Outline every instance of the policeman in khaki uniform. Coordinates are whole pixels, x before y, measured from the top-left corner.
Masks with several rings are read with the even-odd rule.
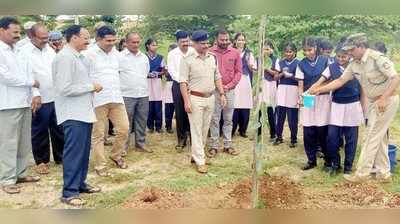
[[[193,46],[195,50],[192,54],[182,60],[180,64],[180,87],[184,103],[185,110],[188,114],[192,143],[191,149],[192,153],[192,162],[196,163],[198,173],[207,173],[207,167],[205,159],[205,153],[204,149],[206,144],[207,136],[215,104],[215,98],[213,93],[217,87],[221,103],[223,107],[226,105],[226,99],[217,65],[215,56],[208,52],[208,33],[202,29],[194,32],[192,36]]]
[[[341,77],[327,85],[316,89],[311,94],[317,94],[337,89],[353,78],[358,79],[368,99],[369,103],[368,126],[366,139],[363,145],[358,162],[356,171],[354,175],[343,175],[346,180],[352,182],[362,182],[369,179],[373,165],[376,169],[376,179],[382,182],[391,182],[389,158],[388,157],[388,129],[396,114],[399,104],[399,96],[395,93],[400,82],[400,78],[395,70],[393,63],[385,56],[379,52],[368,48],[366,34],[351,34],[346,40],[342,49],[347,51],[353,56],[353,60],[346,69]]]

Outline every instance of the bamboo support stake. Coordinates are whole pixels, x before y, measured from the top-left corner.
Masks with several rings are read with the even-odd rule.
[[[264,47],[265,32],[266,22],[266,16],[262,14],[259,29],[259,38],[258,36],[259,45],[258,71],[257,81],[255,85],[256,90],[254,102],[256,102],[255,116],[253,116],[253,119],[257,119],[258,122],[253,122],[258,124],[257,126],[263,129],[262,125],[263,121],[258,121],[261,108],[260,88],[262,81],[263,77],[264,63],[264,55],[263,51]],[[260,137],[258,134],[258,128],[256,128],[254,141],[253,151],[252,176],[252,208],[256,208],[258,201],[258,170],[260,165],[259,160],[259,156],[260,146],[262,146],[264,142],[263,141],[262,132]]]

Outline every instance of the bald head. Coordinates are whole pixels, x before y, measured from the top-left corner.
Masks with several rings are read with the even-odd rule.
[[[126,35],[126,46],[128,50],[135,54],[137,54],[139,50],[141,41],[141,37],[139,33],[135,32],[131,32]]]
[[[141,40],[141,37],[139,33],[137,32],[129,32],[131,33],[127,33],[125,37],[126,42],[127,41],[131,38],[137,37],[135,38],[139,37]]]
[[[45,48],[47,43],[48,43],[49,35],[48,31],[45,25],[43,24],[34,24],[36,25],[32,26],[31,31],[32,36],[31,37],[31,41],[37,48],[41,49]]]

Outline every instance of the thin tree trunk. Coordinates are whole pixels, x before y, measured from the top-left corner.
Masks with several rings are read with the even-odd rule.
[[[263,79],[264,55],[263,51],[264,45],[265,34],[266,20],[266,16],[262,14],[260,22],[258,42],[259,42],[259,51],[258,68],[258,72],[257,81],[255,84],[256,92],[254,101],[256,106],[255,116],[253,116],[253,119],[257,119],[258,122],[253,122],[258,124],[257,126],[261,127],[263,131],[263,121],[258,121],[261,108],[261,102],[260,95],[262,79]],[[258,175],[259,171],[258,170],[260,166],[259,158],[259,154],[264,142],[263,136],[262,132],[260,137],[258,134],[258,128],[256,128],[254,140],[253,152],[252,175],[252,208],[256,208],[258,201]],[[261,115],[261,120],[263,117]]]

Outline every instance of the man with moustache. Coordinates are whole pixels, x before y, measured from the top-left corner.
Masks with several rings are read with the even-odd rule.
[[[52,63],[56,54],[52,48],[48,45],[49,33],[46,27],[42,24],[38,23],[31,28],[31,35],[30,42],[19,48],[18,55],[23,70],[41,83],[40,90],[41,104],[41,108],[34,113],[32,119],[32,150],[34,159],[37,166],[35,171],[39,174],[49,174],[50,150],[50,138],[53,157],[56,164],[61,164],[64,144],[64,139],[62,127],[57,125],[57,121],[54,103],[54,90],[52,78]]]
[[[211,48],[211,52],[216,56],[218,66],[222,81],[223,88],[226,95],[227,104],[224,108],[219,99],[219,93],[215,90],[215,107],[211,122],[210,131],[211,136],[210,141],[210,148],[208,151],[208,157],[215,157],[219,150],[220,125],[221,113],[222,111],[222,117],[224,121],[222,130],[223,136],[224,147],[223,151],[231,155],[237,155],[240,153],[232,146],[232,120],[234,108],[234,89],[239,82],[242,75],[242,65],[240,52],[230,46],[229,33],[224,29],[218,31],[217,36],[217,45]]]
[[[127,165],[122,158],[122,153],[128,138],[128,131],[129,125],[128,118],[121,92],[119,74],[119,64],[118,53],[114,46],[117,40],[115,31],[112,27],[105,25],[96,30],[96,36],[97,42],[88,50],[84,54],[89,62],[89,73],[93,81],[102,85],[104,89],[99,93],[94,93],[94,104],[97,121],[93,126],[92,142],[94,151],[95,169],[96,173],[100,176],[109,176],[104,148],[104,136],[108,131],[105,124],[111,119],[115,132],[115,140],[113,144],[109,159],[113,161],[117,168],[126,169]]]
[[[23,25],[25,36],[25,37],[17,42],[15,45],[17,49],[18,49],[28,43],[29,43],[32,36],[32,27],[37,23],[33,21],[28,21]]]
[[[61,202],[73,206],[82,206],[87,202],[78,195],[81,193],[96,193],[101,191],[100,188],[91,186],[86,183],[86,179],[88,170],[91,143],[92,123],[96,122],[96,117],[93,105],[93,96],[94,92],[99,93],[102,89],[101,85],[92,81],[89,75],[89,62],[80,52],[86,49],[89,44],[90,36],[88,31],[80,25],[71,25],[64,32],[67,44],[56,56],[52,65],[53,81],[55,89],[55,105],[58,124],[62,124],[64,132],[63,172],[63,189]]]
[[[119,55],[120,73],[121,89],[129,121],[129,131],[134,132],[134,136],[129,137],[126,147],[128,151],[130,142],[135,143],[136,150],[140,152],[153,153],[153,151],[149,148],[145,147],[146,128],[149,105],[148,83],[147,78],[150,71],[150,66],[148,57],[143,53],[140,50],[141,37],[139,33],[135,32],[131,32],[126,35],[126,48]]]
[[[208,33],[202,29],[194,32],[192,36],[193,46],[195,51],[181,61],[180,70],[180,87],[184,103],[185,110],[188,114],[190,125],[192,143],[191,147],[192,155],[192,162],[196,163],[198,173],[207,173],[208,170],[205,159],[205,153],[204,149],[206,144],[207,136],[212,115],[214,111],[215,101],[215,97],[213,92],[217,89],[219,100],[224,108],[226,102],[225,96],[218,70],[215,56],[208,52]]]
[[[13,17],[4,17],[0,19],[0,122],[1,126],[0,131],[0,184],[3,191],[9,194],[13,194],[20,193],[20,186],[16,183],[31,182],[35,182],[39,181],[40,177],[32,176],[27,176],[27,171],[29,159],[29,155],[31,151],[31,125],[32,111],[35,112],[40,108],[40,99],[38,90],[39,86],[39,82],[34,79],[31,74],[23,72],[17,58],[15,43],[20,39],[20,24],[18,20]]]
[[[186,31],[179,31],[175,34],[178,45],[178,47],[170,51],[167,58],[168,71],[173,81],[172,90],[174,106],[175,106],[176,120],[176,126],[178,143],[175,148],[178,152],[182,152],[184,147],[187,145],[187,139],[190,128],[188,116],[185,110],[179,82],[180,82],[180,64],[181,60],[189,55],[194,52],[193,48],[189,46],[190,42],[189,35]]]

